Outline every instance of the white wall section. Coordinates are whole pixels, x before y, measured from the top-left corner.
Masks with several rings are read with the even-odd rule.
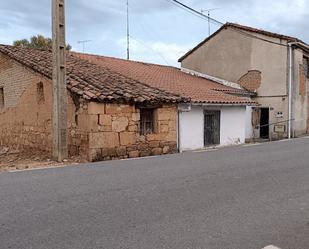
[[[246,123],[248,123],[247,115],[251,112],[246,112],[246,107],[234,106],[229,107],[227,106],[223,107],[207,106],[204,107],[200,106],[193,106],[191,111],[187,112],[179,112],[179,137],[180,141],[179,146],[180,151],[192,150],[204,148],[204,110],[221,110],[220,131],[220,145],[227,145],[240,144],[245,142],[246,134]]]

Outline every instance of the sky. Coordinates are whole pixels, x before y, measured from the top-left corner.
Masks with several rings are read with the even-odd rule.
[[[130,51],[131,59],[135,60],[175,66],[179,66],[176,60],[208,36],[208,22],[186,11],[167,0],[129,0],[130,18],[130,31],[131,40]],[[85,52],[121,58],[126,58],[126,0],[66,0],[66,40],[72,46],[74,51],[82,52],[83,46],[77,41],[86,40],[92,40],[85,44]],[[210,16],[222,22],[233,22],[287,35],[296,36],[309,44],[308,22],[309,18],[309,0],[207,0],[179,0],[182,2],[198,10],[219,8],[210,12]],[[28,38],[33,35],[42,34],[51,38],[51,0],[0,0],[0,44],[12,44],[13,40]],[[211,23],[211,32],[216,31],[220,26]]]

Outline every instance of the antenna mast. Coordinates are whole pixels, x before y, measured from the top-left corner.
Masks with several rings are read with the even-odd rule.
[[[77,44],[82,44],[83,50],[83,54],[85,51],[85,44],[93,41],[91,40],[82,40],[77,42],[79,43]]]
[[[211,31],[210,20],[211,20],[210,16],[210,12],[212,11],[222,9],[220,8],[215,8],[211,9],[201,9],[201,13],[204,14],[202,13],[207,12],[208,22],[208,30],[209,36],[211,35]]]
[[[129,0],[127,0],[127,60],[130,60],[130,25],[129,20],[130,22],[129,17]]]

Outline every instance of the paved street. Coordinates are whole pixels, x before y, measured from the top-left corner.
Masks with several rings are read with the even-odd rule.
[[[309,137],[290,141],[268,143],[252,146],[244,146],[225,148],[216,151],[189,153],[135,160],[106,162],[82,166],[0,174],[0,249],[25,249],[260,249],[269,245],[274,245],[282,249],[309,249]]]

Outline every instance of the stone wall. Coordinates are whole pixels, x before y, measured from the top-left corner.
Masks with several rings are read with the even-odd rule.
[[[177,109],[176,105],[164,105],[155,110],[155,133],[144,136],[141,136],[139,131],[140,113],[139,109],[132,105],[108,104],[89,102],[68,94],[68,139],[70,156],[77,155],[92,161],[127,158],[172,153],[177,151],[177,140],[176,123]],[[0,59],[0,83],[4,90],[4,96],[5,100],[4,107],[0,109],[0,145],[23,149],[33,149],[45,151],[51,154],[52,148],[52,84],[50,80],[3,56]]]
[[[89,103],[87,116],[85,113],[79,116],[78,126],[87,128],[89,132],[89,155],[88,159],[92,161],[129,158],[164,154],[177,152],[177,134],[176,130],[177,118],[177,109],[176,105],[165,105],[155,110],[155,133],[146,135],[140,135],[139,127],[140,117],[140,110],[133,105],[109,104]]]

